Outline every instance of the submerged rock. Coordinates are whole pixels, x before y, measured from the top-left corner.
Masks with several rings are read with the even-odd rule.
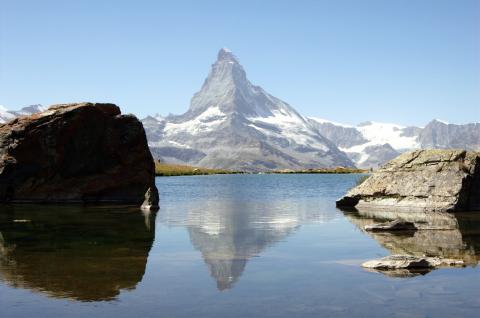
[[[377,232],[403,231],[415,231],[417,228],[414,223],[406,221],[401,219],[397,219],[397,220],[385,222],[383,223],[378,223],[366,225],[364,228],[366,231]]]
[[[13,203],[34,202],[93,203],[105,202],[141,205],[145,202],[146,207],[153,208],[158,207],[158,193],[155,186],[154,163],[148,147],[144,130],[140,121],[134,115],[121,115],[120,108],[113,104],[85,103],[54,105],[46,111],[29,116],[17,118],[6,124],[0,126],[0,201]]]
[[[348,192],[346,196],[336,202],[338,207],[374,208],[387,209],[392,208],[399,209],[429,211],[447,211],[480,210],[480,153],[461,150],[419,150],[402,154],[385,165],[361,184]]]
[[[385,270],[410,269],[425,269],[438,267],[465,266],[463,260],[449,259],[444,259],[436,257],[422,257],[418,256],[406,255],[391,255],[382,258],[368,261],[362,264],[362,267],[370,269]]]

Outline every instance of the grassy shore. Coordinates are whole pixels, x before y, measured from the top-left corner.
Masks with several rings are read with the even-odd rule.
[[[227,170],[225,169],[217,169],[203,168],[183,165],[155,162],[155,171],[157,176],[177,176],[200,175],[230,174],[238,174],[247,173],[247,172]],[[340,167],[327,169],[317,169],[295,170],[279,170],[264,172],[270,174],[311,174],[315,173],[322,174],[335,174],[358,173],[368,173],[368,170]]]
[[[289,169],[281,170],[277,170],[269,172],[270,173],[283,174],[348,174],[363,173],[367,173],[371,172],[369,170],[353,168],[339,167],[335,167],[337,168],[323,168],[315,169],[293,170],[287,170]]]
[[[220,169],[201,168],[183,165],[171,164],[155,162],[155,172],[157,176],[177,176],[200,175],[204,175],[225,174],[237,174],[243,172]]]

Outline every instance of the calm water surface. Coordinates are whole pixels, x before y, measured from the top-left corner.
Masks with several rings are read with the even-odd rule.
[[[414,221],[423,223],[428,230],[396,235],[366,233],[361,229],[366,224],[396,217],[395,211],[387,211],[381,215],[364,212],[343,212],[335,208],[334,201],[354,185],[358,175],[225,175],[212,176],[156,178],[161,195],[161,210],[155,214],[145,214],[133,208],[111,207],[75,207],[17,206],[0,208],[0,317],[319,317],[477,317],[480,310],[480,272],[477,265],[480,254],[480,214],[409,215]],[[360,267],[361,262],[394,253],[437,256],[464,259],[466,268],[449,268],[420,273],[400,272],[369,272]]]

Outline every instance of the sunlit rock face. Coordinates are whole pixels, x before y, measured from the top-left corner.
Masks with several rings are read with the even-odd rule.
[[[267,205],[256,202],[208,201],[198,204],[187,205],[175,211],[185,211],[183,216],[179,213],[169,215],[168,211],[163,211],[159,217],[161,222],[171,226],[186,226],[193,246],[200,252],[219,290],[224,290],[232,288],[244,271],[249,260],[263,253],[271,246],[281,241],[298,230],[302,223],[309,222],[328,222],[337,216],[334,211],[323,213],[321,207],[308,205],[300,207],[294,206],[286,200]]]
[[[467,266],[476,266],[480,259],[480,214],[470,213],[455,214],[435,212],[428,213],[422,212],[401,212],[360,210],[353,212],[345,212],[345,216],[361,230],[372,237],[393,255],[405,255],[435,257],[442,259],[460,260]],[[402,219],[416,224],[417,230],[405,232],[389,232],[378,233],[365,231],[364,227],[371,224],[396,219]],[[387,275],[404,277],[428,273],[431,269],[425,269],[416,272],[411,270],[387,271],[381,272]]]
[[[344,197],[337,201],[337,206],[362,208],[400,210],[411,211],[415,210],[422,211],[474,211],[480,209],[480,153],[461,150],[432,150],[419,150],[403,154],[387,163],[362,183],[348,192]]]
[[[0,211],[0,279],[11,286],[27,289],[58,298],[68,298],[80,301],[102,301],[115,299],[121,291],[134,289],[144,275],[148,255],[153,243],[155,227],[154,214],[143,214],[136,209],[98,207],[94,208],[67,207],[23,206],[21,207],[2,207]]]

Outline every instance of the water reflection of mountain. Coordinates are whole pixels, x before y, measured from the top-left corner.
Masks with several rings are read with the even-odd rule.
[[[97,301],[114,299],[122,289],[134,289],[144,275],[148,255],[154,240],[154,215],[144,215],[137,209],[97,207],[93,208],[76,207],[17,206],[13,207],[1,207],[0,214],[0,280],[16,287],[25,288],[57,297],[62,297],[85,301]]]
[[[376,212],[360,211],[354,212],[345,212],[346,217],[363,231],[364,225],[375,223],[401,218],[416,224],[419,230],[408,233],[397,233],[393,232],[387,233],[366,232],[393,254],[404,254],[418,256],[425,256],[453,259],[463,260],[467,266],[476,266],[480,259],[480,213],[471,212],[450,214],[452,213],[399,212],[375,211]]]
[[[298,229],[302,223],[327,222],[338,216],[331,208],[318,206],[318,202],[307,202],[296,204],[280,201],[263,203],[257,202],[208,201],[186,204],[181,209],[171,212],[163,210],[159,217],[161,222],[171,226],[185,226],[188,231],[192,245],[201,252],[204,259],[209,268],[211,275],[216,281],[219,290],[231,289],[243,272],[249,259],[258,255],[267,248],[284,239]]]

